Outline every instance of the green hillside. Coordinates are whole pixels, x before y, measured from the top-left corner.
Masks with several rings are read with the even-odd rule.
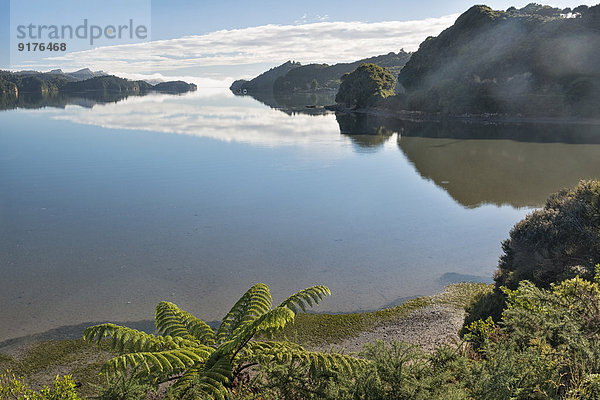
[[[277,79],[274,84],[273,90],[277,92],[304,92],[322,89],[337,90],[340,85],[342,76],[353,71],[362,64],[373,64],[386,68],[396,76],[410,58],[411,54],[401,50],[397,53],[391,52],[385,55],[376,56],[349,63],[340,63],[332,65],[324,64],[310,64],[293,69],[283,76]]]
[[[521,9],[510,8],[505,11],[496,11],[486,6],[473,6],[458,18],[454,25],[442,32],[439,36],[426,39],[399,74],[398,81],[407,90],[406,107],[412,110],[449,113],[493,113],[520,114],[526,116],[600,116],[600,28],[600,6],[580,6],[574,9],[559,9],[532,3]]]

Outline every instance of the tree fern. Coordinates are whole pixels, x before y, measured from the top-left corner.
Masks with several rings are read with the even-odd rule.
[[[251,287],[235,304],[225,316],[216,332],[208,324],[170,302],[160,302],[156,308],[155,319],[157,336],[114,324],[104,324],[90,327],[85,330],[83,337],[88,342],[100,343],[104,338],[120,355],[108,361],[103,367],[103,371],[108,374],[116,372],[136,374],[137,378],[157,383],[169,380],[177,380],[173,387],[173,395],[179,399],[226,399],[236,375],[246,368],[258,363],[289,362],[307,365],[312,369],[329,369],[349,372],[365,362],[355,358],[339,354],[311,352],[295,344],[287,342],[268,342],[252,340],[257,333],[269,334],[278,331],[294,320],[295,312],[317,304],[331,292],[324,286],[315,286],[296,293],[284,300],[278,307],[272,308],[272,299],[267,285],[260,283]]]
[[[290,309],[295,312],[298,312],[297,307],[300,307],[302,311],[306,311],[306,306],[312,306],[314,301],[315,305],[319,303],[324,297],[331,294],[330,290],[325,286],[320,285],[308,288],[298,292],[289,297],[280,304],[280,307],[286,307]]]
[[[180,373],[184,371],[188,368],[198,363],[206,361],[212,353],[213,349],[207,346],[199,345],[202,347],[190,348],[186,348],[163,351],[129,353],[113,358],[103,365],[102,372],[109,373],[119,371],[127,371],[128,367],[144,366],[145,375],[170,375]]]
[[[271,296],[267,285],[260,283],[251,287],[236,303],[223,319],[217,333],[217,340],[221,342],[227,339],[237,329],[241,326],[255,319],[272,308]]]
[[[86,329],[83,336],[85,341],[99,343],[104,337],[111,337],[110,343],[112,350],[122,353],[129,352],[137,352],[160,351],[185,347],[194,347],[198,344],[196,341],[183,338],[167,336],[157,336],[129,328],[109,323],[95,326]]]
[[[213,360],[209,360],[203,364],[199,364],[187,370],[179,380],[173,385],[173,397],[180,399],[212,398],[215,399],[225,399],[229,392],[229,388],[233,379],[233,364],[225,357],[220,357]]]
[[[156,331],[160,334],[186,338],[192,337],[204,344],[209,345],[213,345],[215,341],[215,334],[211,327],[203,321],[183,310],[174,304],[169,302],[162,302],[157,305],[155,316]]]
[[[245,351],[241,358],[245,358],[249,361],[256,361],[262,364],[266,364],[274,362],[281,363],[288,363],[297,362],[303,364],[308,364],[311,368],[336,370],[347,373],[352,373],[358,368],[363,367],[367,361],[353,357],[335,353],[311,352],[294,343],[286,342],[266,342],[252,341],[247,344]]]

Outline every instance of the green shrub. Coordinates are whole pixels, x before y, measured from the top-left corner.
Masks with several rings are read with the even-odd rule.
[[[155,389],[152,385],[146,383],[142,383],[133,377],[125,373],[119,371],[115,374],[106,375],[106,384],[97,387],[99,395],[97,397],[98,400],[143,400],[147,398],[147,394]]]
[[[521,281],[527,280],[542,288],[549,288],[553,283],[579,276],[590,281],[594,279],[595,267],[600,257],[600,182],[596,180],[582,181],[572,190],[563,190],[550,196],[543,209],[534,211],[514,226],[510,233],[509,238],[502,243],[503,253],[500,258],[498,269],[495,276],[495,290],[491,293],[482,295],[466,308],[465,327],[477,320],[491,316],[495,322],[499,322],[505,305],[505,296],[500,288],[516,289]],[[464,327],[460,334],[467,333]]]
[[[289,399],[350,400],[354,399],[371,400],[413,399],[417,400],[440,399],[452,400],[468,398],[464,389],[457,380],[465,360],[456,349],[442,347],[431,355],[426,354],[417,346],[399,342],[388,344],[381,341],[366,345],[360,355],[370,362],[353,371],[336,371],[328,369],[312,369],[293,364],[265,366],[261,368],[258,381],[254,381],[255,393],[263,399]]]
[[[395,77],[386,69],[374,64],[370,64],[364,63],[355,70],[342,76],[342,82],[336,96],[335,101],[346,105],[346,106],[359,108],[376,105],[381,100],[394,95],[394,90],[396,83]]]
[[[56,376],[54,381],[52,387],[44,386],[38,393],[29,388],[22,378],[15,375],[8,372],[0,376],[0,400],[79,400],[76,390],[76,386],[71,376],[67,375],[62,377]]]
[[[478,295],[465,309],[466,313],[463,328],[460,333],[462,336],[468,332],[467,327],[478,320],[485,320],[490,317],[495,322],[501,321],[502,314],[505,304],[505,296],[501,291],[495,290],[494,291]]]
[[[516,290],[505,288],[506,306],[499,329],[490,335],[491,324],[479,321],[470,325],[476,334],[471,337],[479,347],[483,360],[475,363],[466,377],[466,383],[475,398],[495,399],[516,398],[546,398],[591,399],[600,398],[600,382],[598,378],[600,371],[600,288],[598,283],[576,277],[551,286],[550,290],[540,288],[528,281],[522,281]]]
[[[544,352],[540,347],[532,346],[522,349],[512,340],[487,343],[484,348],[485,354],[485,359],[470,364],[468,372],[464,376],[465,386],[469,388],[470,398],[492,400],[521,399],[539,399],[558,398],[556,382],[561,379],[552,357]]]
[[[600,260],[600,181],[581,181],[574,189],[562,191],[551,196],[543,209],[535,211],[514,226],[510,233],[510,238],[503,243],[503,252],[495,279],[497,288],[504,286],[514,290],[521,280],[528,280],[541,287],[548,288],[551,283],[561,281],[579,275],[591,280],[593,277],[595,264]]]

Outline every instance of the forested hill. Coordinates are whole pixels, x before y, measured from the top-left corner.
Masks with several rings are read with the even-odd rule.
[[[235,80],[230,87],[230,90],[236,92],[240,92],[244,90],[251,91],[271,91],[274,83],[276,79],[285,74],[292,69],[300,67],[301,63],[290,61],[288,61],[277,67],[275,67],[263,73],[249,81],[245,80]]]
[[[437,37],[425,40],[400,73],[397,79],[407,91],[405,107],[412,110],[453,113],[502,113],[532,116],[600,116],[600,6],[580,6],[574,9],[559,9],[532,3],[521,9],[510,8],[505,11],[495,11],[486,6],[474,6],[459,17],[453,26],[445,30]]]
[[[350,63],[340,63],[332,65],[324,64],[311,64],[292,69],[283,76],[277,79],[274,84],[273,90],[277,92],[299,92],[314,91],[320,89],[325,89],[338,90],[341,81],[341,77],[345,74],[353,71],[363,63],[372,63],[386,68],[396,76],[411,57],[411,53],[401,50],[397,53],[391,52],[385,55],[381,55],[360,60]]]
[[[98,75],[82,80],[55,70],[49,73],[27,71],[23,72],[16,72],[0,71],[0,94],[16,97],[23,95],[48,95],[81,93],[95,91],[102,91],[114,93],[141,94],[153,91],[157,92],[180,93],[197,90],[196,85],[186,83],[181,81],[165,82],[153,85],[143,81],[134,81],[110,75]]]
[[[338,90],[342,75],[351,72],[363,63],[372,63],[389,69],[394,75],[398,74],[412,54],[401,50],[397,53],[391,52],[387,54],[363,59],[350,63],[340,63],[332,65],[324,64],[310,64],[303,66],[299,63],[289,61],[264,73],[249,81],[245,80],[236,80],[229,88],[235,92],[242,92],[245,88],[249,93],[256,92],[268,92],[273,91],[283,94],[290,94],[296,92],[313,92],[319,89]]]

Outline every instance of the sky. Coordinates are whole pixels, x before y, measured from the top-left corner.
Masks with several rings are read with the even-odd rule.
[[[59,68],[69,71],[85,67],[131,77],[197,77],[196,83],[206,83],[252,77],[265,70],[289,60],[303,62],[344,62],[400,50],[415,51],[426,36],[435,36],[454,22],[458,15],[473,5],[472,0],[423,0],[418,2],[402,0],[376,0],[368,3],[363,0],[330,1],[304,0],[299,2],[231,0],[213,1],[157,0],[65,0],[58,2],[43,0],[0,0],[0,68],[47,70]],[[18,43],[36,42],[31,37],[17,38],[18,26],[35,25],[34,29],[42,25],[71,25],[74,29],[85,21],[101,30],[131,23],[131,31],[142,25],[144,36],[127,36],[128,27],[120,38],[99,37],[90,43],[90,34],[84,39],[54,40],[67,42],[67,52],[17,51]],[[522,7],[530,1],[493,0],[486,4],[495,9],[505,9],[511,6]],[[562,8],[583,4],[594,5],[597,1],[583,1],[553,0],[550,5]]]

